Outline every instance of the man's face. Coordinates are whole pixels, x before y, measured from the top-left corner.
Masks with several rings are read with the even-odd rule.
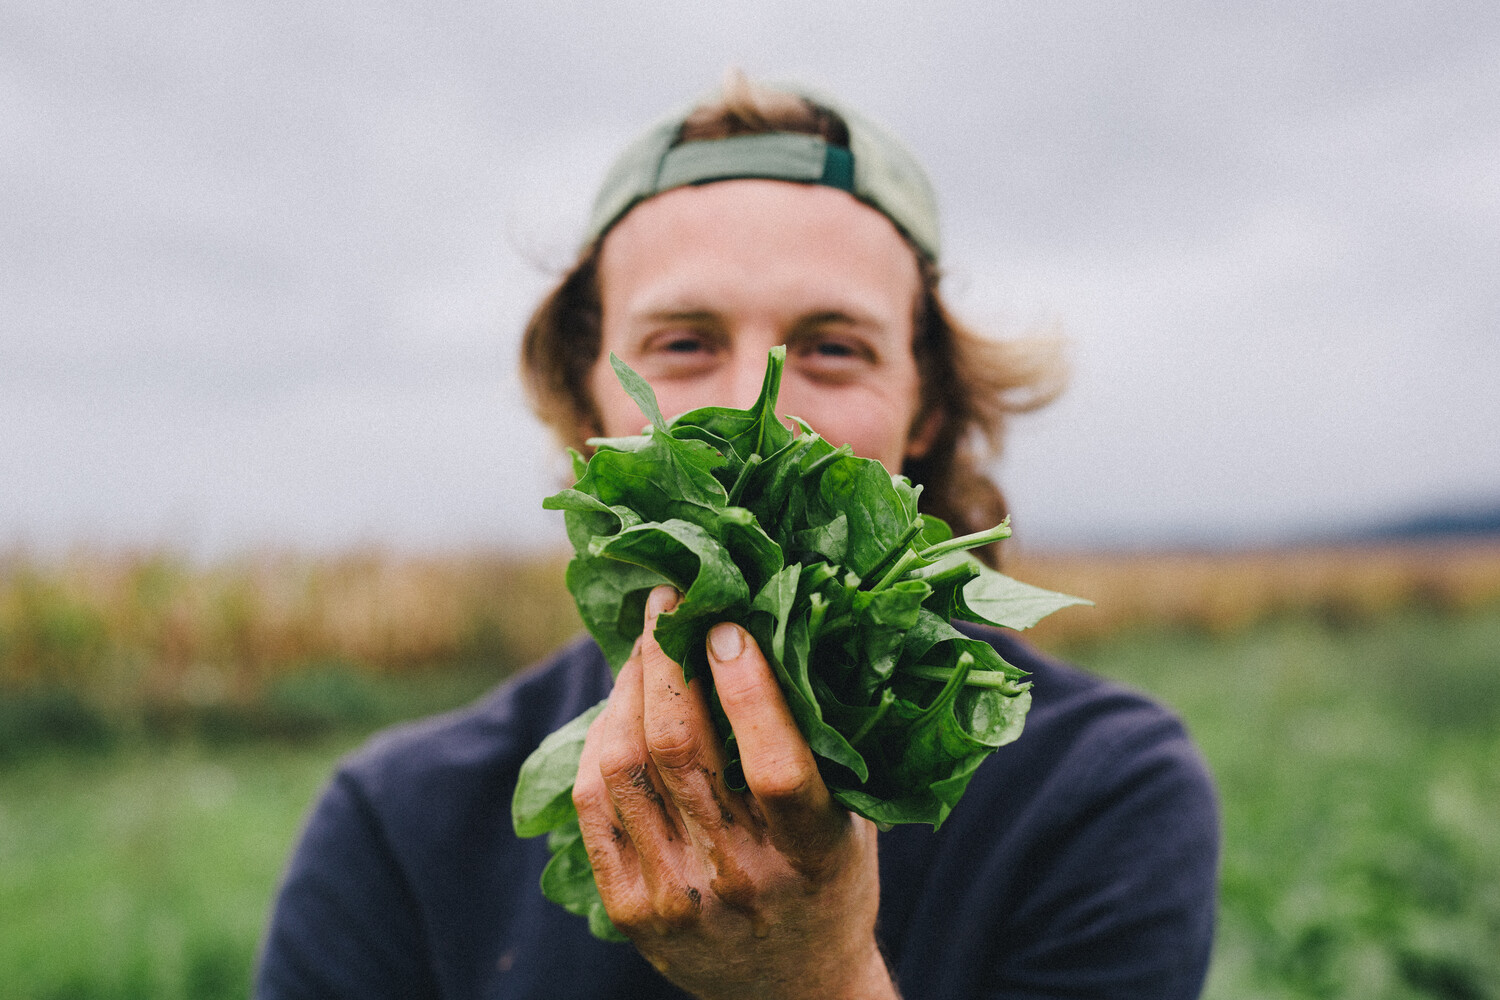
[[[607,359],[612,351],[653,385],[665,416],[708,405],[748,407],[757,397],[770,347],[785,343],[788,355],[777,410],[800,417],[833,444],[850,444],[856,455],[879,460],[892,472],[927,449],[933,429],[909,434],[918,409],[919,377],[913,353],[913,316],[921,281],[914,253],[885,216],[835,188],[761,180],[733,180],[671,190],[635,208],[605,237],[598,269],[602,311],[601,352],[589,379],[605,437],[639,433],[646,420],[618,383]]]

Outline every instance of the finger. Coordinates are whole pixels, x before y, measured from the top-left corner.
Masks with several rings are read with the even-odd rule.
[[[679,926],[696,915],[701,905],[701,894],[685,876],[684,849],[686,845],[675,805],[662,795],[661,782],[645,746],[643,730],[643,687],[639,657],[628,660],[618,675],[601,735],[599,769],[606,791],[639,862],[640,877],[650,904],[649,923],[657,929]]]
[[[600,748],[609,711],[607,707],[591,724],[585,738],[572,796],[585,846],[601,897],[611,915],[645,908],[646,894],[639,867],[639,860],[610,799],[599,766]]]
[[[749,822],[750,817],[740,797],[732,795],[722,781],[724,753],[709,710],[702,679],[685,683],[681,667],[669,658],[652,637],[657,616],[674,608],[680,597],[669,587],[660,587],[648,599],[642,644],[644,733],[647,749],[668,800],[675,805],[688,837],[713,852],[725,829]]]
[[[812,751],[799,730],[768,663],[746,631],[731,623],[720,623],[709,632],[709,658],[719,699],[736,735],[746,783],[764,815],[769,834],[776,846],[794,862],[813,864],[828,851],[833,842],[847,830],[847,815],[835,805],[818,771]]]
[[[639,656],[628,659],[618,674],[601,731],[599,770],[610,799],[631,839],[673,843],[680,838],[679,826],[671,806],[661,794],[660,782],[644,742],[642,669]]]

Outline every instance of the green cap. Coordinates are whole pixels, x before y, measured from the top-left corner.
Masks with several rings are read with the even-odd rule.
[[[593,244],[638,203],[673,188],[731,179],[772,179],[830,186],[844,190],[887,216],[910,241],[932,260],[937,261],[940,243],[936,199],[929,180],[914,156],[890,131],[816,94],[778,84],[776,89],[798,96],[837,115],[848,126],[849,148],[829,144],[819,136],[786,132],[759,133],[676,145],[683,123],[693,109],[686,109],[656,124],[624,150],[609,170],[593,205],[584,245]]]

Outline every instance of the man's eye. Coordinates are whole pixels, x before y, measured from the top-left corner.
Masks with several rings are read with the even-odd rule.
[[[840,364],[868,358],[870,353],[859,343],[840,338],[821,338],[804,343],[797,352],[808,361],[817,364]]]
[[[689,331],[674,331],[660,334],[650,340],[649,349],[654,352],[672,354],[691,354],[703,351],[709,347],[703,334]]]
[[[814,346],[814,352],[821,356],[833,358],[850,357],[854,356],[856,352],[851,345],[840,342],[823,341]]]
[[[647,369],[642,372],[650,377],[667,378],[685,377],[702,373],[716,363],[720,356],[717,342],[711,334],[691,329],[663,330],[652,336],[643,344],[640,359]]]

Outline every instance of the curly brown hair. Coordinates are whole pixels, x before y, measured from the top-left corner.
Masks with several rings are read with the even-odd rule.
[[[923,488],[922,509],[948,522],[957,534],[981,530],[998,523],[1008,513],[1003,495],[984,469],[1001,452],[1007,416],[1044,406],[1062,390],[1063,368],[1055,339],[999,341],[986,338],[954,319],[939,293],[940,271],[932,260],[914,246],[922,285],[914,307],[914,354],[920,377],[920,401],[913,428],[938,415],[936,440],[920,459],[908,459],[901,472]],[[567,446],[587,451],[585,442],[601,425],[588,380],[600,353],[601,317],[598,265],[603,236],[590,245],[537,307],[526,326],[522,347],[523,379],[535,413]],[[799,96],[752,83],[733,73],[718,98],[696,108],[685,121],[677,144],[771,131],[811,133],[840,146],[848,143],[848,129],[838,115]],[[999,550],[994,545],[976,553],[992,565],[999,565]]]

